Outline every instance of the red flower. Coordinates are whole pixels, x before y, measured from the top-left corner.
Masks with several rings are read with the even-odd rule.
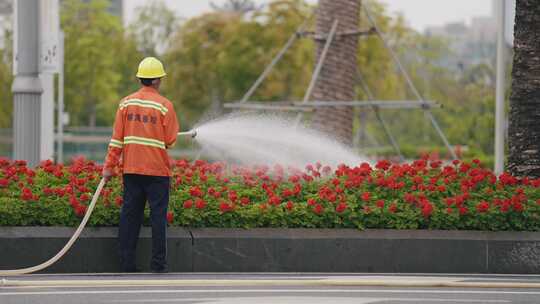
[[[229,191],[228,197],[231,202],[237,202],[235,201],[239,198],[238,197],[237,193],[233,190]]]
[[[292,201],[288,201],[285,207],[287,208],[285,209],[292,210],[294,206],[294,205]]]
[[[199,187],[191,187],[189,190],[190,195],[194,197],[202,197],[203,194],[202,191]]]
[[[420,176],[415,176],[413,179],[413,181],[415,184],[419,184],[423,183],[423,178]]]
[[[221,202],[219,206],[221,212],[224,213],[228,212],[232,210],[232,205],[229,204],[225,202]]]
[[[332,171],[332,170],[330,166],[324,166],[322,169],[322,170],[325,175],[329,175]]]
[[[71,194],[73,194],[73,187],[69,185],[66,185],[64,189],[66,193]]]
[[[336,211],[337,213],[341,213],[347,209],[347,204],[344,202],[340,202],[336,207]]]
[[[294,176],[290,176],[289,179],[290,182],[295,183],[299,182],[300,178],[298,175],[292,175]]]
[[[167,212],[167,221],[168,223],[172,223],[174,218],[174,214],[171,212]]]
[[[377,207],[382,209],[383,207],[384,209],[385,204],[384,200],[377,200],[376,205]]]
[[[79,202],[76,197],[72,196],[71,196],[69,200],[70,204],[73,208],[77,207],[79,204]]]
[[[314,206],[316,204],[316,200],[312,199],[308,199],[307,202],[308,206]]]
[[[397,211],[397,205],[394,203],[392,203],[389,208],[389,210],[388,208],[389,212],[394,213]]]
[[[183,206],[185,209],[189,209],[192,208],[193,204],[193,201],[191,200],[186,200],[183,205]]]
[[[416,202],[416,198],[413,194],[407,193],[404,194],[404,199],[406,202],[411,204]]]
[[[384,171],[388,170],[390,168],[391,164],[388,160],[381,160],[377,162],[376,167],[378,169],[380,169]]]
[[[115,203],[118,207],[122,206],[123,202],[123,198],[119,196],[120,197],[116,197],[115,199]]]
[[[513,202],[512,206],[514,210],[518,212],[522,212],[524,209],[524,208],[523,204],[519,201],[514,201],[516,202]]]
[[[364,192],[363,194],[362,192],[361,199],[366,202],[370,200],[370,198],[371,194],[368,192]]]
[[[200,210],[200,209],[204,209],[206,207],[206,203],[205,201],[201,199],[197,199],[195,203],[195,207]]]
[[[43,194],[47,195],[48,196],[53,194],[54,193],[53,189],[49,188],[50,187],[47,187],[43,188]]]
[[[464,206],[460,206],[459,209],[460,216],[461,215],[466,215],[468,212],[468,208]]]
[[[25,187],[25,188],[22,189],[22,193],[21,196],[22,200],[27,201],[33,200],[34,196],[31,190],[31,189]]]
[[[9,184],[9,180],[5,178],[1,178],[3,179],[0,179],[0,188],[4,188],[8,186]]]
[[[423,216],[427,218],[427,217],[431,216],[433,210],[433,206],[430,202],[426,201],[425,201],[422,207],[422,212]]]
[[[83,186],[82,187],[78,187],[78,190],[81,192],[88,192],[92,191],[88,188]]]
[[[442,162],[440,161],[434,161],[430,163],[430,167],[433,169],[435,169],[439,168]]]
[[[268,204],[270,205],[274,205],[276,206],[280,204],[281,203],[281,199],[279,197],[275,196],[271,196],[268,200]]]
[[[483,201],[478,204],[477,204],[476,208],[479,213],[484,213],[488,211],[490,206],[489,207],[489,203],[485,201]]]
[[[63,173],[61,170],[55,170],[53,174],[55,175],[55,177],[59,178],[63,177],[64,174]]]
[[[80,195],[79,199],[84,202],[90,200],[90,198],[88,194],[84,193]]]
[[[324,210],[323,206],[320,204],[316,204],[313,210],[313,212],[317,214],[321,214]]]
[[[28,163],[24,160],[16,160],[14,163],[15,166],[20,167],[25,167],[27,164]]]
[[[334,193],[332,193],[327,196],[327,200],[330,202],[335,202],[337,198],[337,195]]]
[[[75,208],[75,212],[77,216],[81,217],[85,215],[87,208],[87,206],[83,205],[78,205],[73,208]]]
[[[511,204],[509,200],[505,200],[505,202],[504,200],[500,206],[500,211],[504,213],[508,212],[510,208]]]
[[[55,189],[55,192],[57,196],[62,197],[65,195],[65,190],[62,188],[59,188]]]
[[[245,206],[250,204],[250,199],[247,197],[242,197],[240,201],[241,204]]]
[[[300,193],[302,190],[302,186],[299,184],[295,184],[293,191],[294,194],[296,195],[300,194]]]

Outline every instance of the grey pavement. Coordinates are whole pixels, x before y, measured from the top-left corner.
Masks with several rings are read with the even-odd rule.
[[[387,282],[438,281],[480,283],[540,283],[540,276],[530,275],[436,275],[384,274],[239,274],[180,274],[159,275],[147,274],[126,275],[122,274],[70,275],[30,275],[0,278],[5,280],[0,289],[0,304],[18,303],[42,303],[46,304],[81,303],[189,303],[197,304],[254,303],[315,303],[373,303],[377,304],[416,303],[540,303],[540,288],[488,288],[400,287],[355,286],[324,284],[312,284],[318,282],[369,282],[374,280]],[[127,284],[123,286],[110,287],[103,282],[114,282]],[[10,282],[20,282],[21,286],[10,285]],[[65,286],[75,283],[79,286]],[[132,286],[133,281],[140,285]],[[265,284],[256,284],[262,280]],[[103,284],[96,286],[96,282]],[[158,285],[163,281],[163,286]]]

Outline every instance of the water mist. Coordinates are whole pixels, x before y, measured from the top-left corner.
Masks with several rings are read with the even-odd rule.
[[[196,132],[195,140],[199,143],[202,149],[202,155],[211,159],[226,160],[246,165],[261,164],[278,164],[302,168],[307,164],[318,162],[335,167],[340,164],[355,166],[366,160],[355,153],[347,147],[336,140],[321,133],[302,126],[295,127],[293,120],[287,117],[273,115],[251,114],[240,114],[227,116],[204,123],[196,127],[192,132]]]

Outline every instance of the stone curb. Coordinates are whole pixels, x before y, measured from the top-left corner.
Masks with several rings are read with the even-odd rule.
[[[493,232],[471,231],[405,230],[305,229],[219,229],[215,228],[193,229],[171,227],[168,231],[168,259],[170,272],[365,272],[388,273],[490,273],[513,274],[540,274],[540,232]],[[0,269],[14,269],[36,265],[50,258],[63,246],[75,229],[64,227],[0,227]],[[118,272],[117,251],[117,228],[112,227],[86,228],[70,251],[56,264],[43,272],[49,273],[85,273]],[[148,271],[151,251],[151,229],[146,227],[141,230],[138,251],[138,264],[143,271]]]

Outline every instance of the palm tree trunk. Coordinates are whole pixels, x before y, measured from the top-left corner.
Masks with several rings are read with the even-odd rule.
[[[536,0],[518,0],[516,4],[516,16],[513,65],[512,76],[512,92],[510,98],[509,131],[509,150],[508,167],[511,173],[518,176],[540,177],[540,2]]]
[[[350,101],[355,99],[355,82],[357,63],[357,57],[358,37],[354,35],[342,36],[336,35],[329,49],[322,69],[313,91],[312,100],[325,101]],[[339,21],[336,33],[358,30],[360,5],[360,0],[319,0],[319,6],[317,15],[316,34],[321,35],[328,35],[335,19]],[[350,145],[353,137],[352,131],[354,114],[353,108],[347,107],[336,107],[316,109],[313,119],[313,127],[334,136],[343,142]],[[320,57],[326,40],[317,40],[317,61]]]

